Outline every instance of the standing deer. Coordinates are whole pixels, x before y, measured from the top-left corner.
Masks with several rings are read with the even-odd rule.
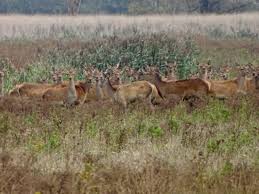
[[[78,92],[77,92],[74,80],[74,72],[70,71],[68,74],[69,76],[69,80],[68,85],[64,85],[63,87],[55,87],[47,89],[42,96],[43,100],[48,101],[57,102],[61,103],[62,101],[65,105],[70,106],[71,106],[79,104],[78,96]]]
[[[74,80],[75,72],[71,72],[73,71],[69,72],[69,82],[66,94],[66,97],[64,103],[65,104],[68,106],[78,105],[77,104],[79,103],[78,100],[77,90],[76,89]]]
[[[241,70],[237,78],[230,80],[206,80],[209,86],[209,94],[214,97],[224,99],[224,98],[233,97],[233,96],[238,94],[239,93],[245,93],[245,73]]]
[[[161,77],[158,72],[154,69],[149,72],[144,73],[150,76],[149,81],[155,85],[161,92],[163,96],[163,97],[168,98],[175,97],[175,96],[179,97],[183,99],[188,96],[193,96],[200,97],[205,96],[208,94],[209,90],[208,84],[203,80],[198,78],[194,79],[185,80],[171,81],[163,81]]]
[[[101,72],[98,72],[100,71],[96,69],[94,72],[95,83],[95,87],[96,93],[97,101],[103,100],[104,98],[104,93],[102,87],[103,87],[102,84],[102,76]]]
[[[246,76],[244,80],[243,78],[243,82],[239,83],[241,84],[240,89],[241,90],[243,94],[249,94],[251,95],[258,92],[259,86],[259,81],[258,83],[259,74],[257,72],[253,72],[255,73],[252,73],[252,78],[247,78]]]
[[[177,64],[175,61],[173,64],[168,64],[169,68],[169,74],[167,78],[168,81],[176,81],[177,79],[176,75],[175,75]]]
[[[151,110],[155,110],[154,109],[153,103],[158,102],[159,102],[159,99],[162,99],[162,96],[156,87],[156,86],[146,81],[138,81],[128,84],[119,85],[117,88],[114,88],[110,82],[107,78],[105,84],[107,91],[107,92],[113,100],[115,102],[124,107],[124,111],[127,108],[128,104],[133,102],[136,100],[146,101],[151,109]]]

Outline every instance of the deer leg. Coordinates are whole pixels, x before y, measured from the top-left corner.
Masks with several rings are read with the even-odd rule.
[[[121,103],[124,109],[126,110],[127,108],[127,103],[125,99],[124,100],[123,98]]]
[[[153,111],[155,110],[154,106],[152,102],[153,98],[152,95],[150,95],[147,100],[148,100],[148,104],[152,112]]]

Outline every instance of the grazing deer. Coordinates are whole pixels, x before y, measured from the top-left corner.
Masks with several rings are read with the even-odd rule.
[[[0,97],[4,96],[4,72],[0,71]]]
[[[125,110],[130,102],[131,103],[135,101],[135,100],[139,100],[146,101],[149,105],[152,111],[154,108],[153,103],[158,102],[162,97],[162,96],[156,87],[156,86],[146,81],[137,81],[130,84],[126,84],[120,85],[116,88],[114,88],[109,80],[110,79],[106,79],[105,85],[106,85],[107,92],[113,100],[115,102],[119,104],[124,107]]]

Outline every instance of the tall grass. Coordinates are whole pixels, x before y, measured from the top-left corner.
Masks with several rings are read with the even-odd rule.
[[[173,110],[163,108],[152,113],[144,106],[140,105],[123,114],[108,102],[104,103],[93,103],[70,110],[60,107],[26,104],[26,101],[18,101],[14,104],[10,104],[11,101],[1,101],[0,124],[0,192],[7,193],[31,192],[52,193],[58,193],[61,189],[67,193],[256,193],[258,188],[259,169],[258,156],[258,128],[259,124],[258,111],[252,101],[248,103],[245,99],[226,103],[213,101],[190,114],[184,104],[177,105]],[[24,107],[18,107],[19,102]]]
[[[92,15],[86,16],[82,15],[74,17],[66,16],[48,16],[36,15],[32,16],[18,15],[4,15],[0,16],[0,39],[40,39],[49,38],[53,39],[68,38],[77,38],[90,39],[94,37],[121,36],[132,36],[136,34],[160,33],[163,32],[178,34],[189,34],[209,36],[215,38],[225,38],[229,37],[234,38],[258,38],[259,24],[258,13],[244,13],[242,14],[210,15],[160,15],[138,16],[128,16]]]
[[[183,103],[169,107],[159,106],[155,112],[151,112],[143,105],[138,103],[129,108],[128,112],[122,113],[120,109],[109,102],[93,102],[70,109],[55,106],[35,100],[31,101],[26,99],[3,97],[0,101],[0,193],[164,193],[258,193],[259,174],[258,141],[259,118],[258,109],[258,99],[249,98],[228,100],[224,103],[213,99],[208,103],[195,104],[191,107]],[[196,70],[197,59],[199,51],[190,36],[199,34],[215,38],[232,38],[236,40],[242,38],[257,39],[259,26],[258,13],[251,14],[226,15],[134,16],[79,16],[75,17],[63,16],[22,16],[16,15],[0,16],[0,40],[9,39],[5,44],[27,44],[23,39],[35,40],[44,39],[40,41],[34,41],[36,45],[27,52],[34,51],[38,59],[24,65],[22,69],[15,68],[11,59],[0,58],[0,69],[5,71],[5,92],[9,90],[18,82],[35,82],[44,79],[51,79],[51,67],[77,69],[77,78],[82,79],[82,67],[92,65],[101,69],[120,61],[122,65],[128,65],[137,69],[150,64],[157,65],[163,72],[166,62],[177,62],[179,77],[184,78]],[[53,43],[42,44],[47,39],[60,39]],[[53,44],[52,49],[43,50],[47,44]],[[25,51],[21,58],[28,58]],[[12,46],[6,51],[12,54]],[[250,60],[240,55],[246,62]],[[213,49],[212,55],[216,56]]]

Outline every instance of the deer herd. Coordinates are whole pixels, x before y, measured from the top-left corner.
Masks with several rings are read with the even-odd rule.
[[[37,99],[47,102],[63,104],[69,107],[86,103],[93,101],[101,101],[110,100],[120,105],[126,110],[128,105],[136,100],[141,101],[148,105],[154,111],[154,105],[159,104],[165,100],[170,101],[173,97],[177,97],[183,100],[189,97],[193,96],[201,99],[207,96],[224,99],[232,97],[239,94],[246,95],[252,95],[258,93],[259,89],[259,75],[251,65],[236,68],[237,72],[237,77],[233,79],[227,79],[227,75],[229,68],[221,69],[217,74],[210,64],[199,64],[199,74],[193,75],[188,79],[182,80],[178,80],[175,74],[177,65],[175,63],[171,64],[167,64],[166,76],[163,78],[157,68],[153,66],[148,66],[140,70],[136,70],[127,66],[122,69],[119,64],[114,67],[107,68],[105,72],[101,71],[96,68],[89,67],[84,70],[85,81],[75,81],[75,71],[71,70],[67,72],[54,70],[52,77],[53,83],[24,83],[17,85],[6,95],[18,98]],[[0,72],[0,95],[3,96],[4,72]],[[68,81],[63,81],[64,74],[68,77]],[[216,75],[221,79],[212,79]]]

